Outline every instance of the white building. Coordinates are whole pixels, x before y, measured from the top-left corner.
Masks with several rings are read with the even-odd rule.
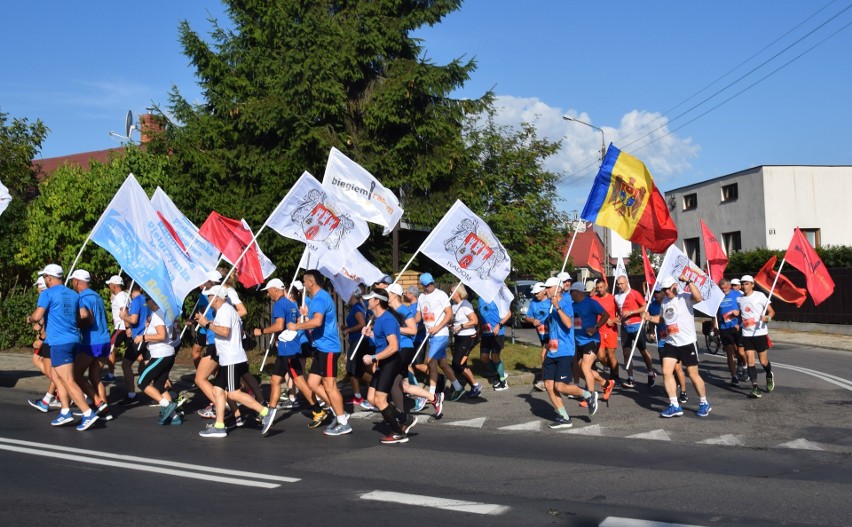
[[[763,248],[782,251],[788,247],[795,227],[799,227],[814,246],[827,245],[852,245],[852,166],[760,166],[668,191],[664,194],[672,216],[678,228],[678,244],[699,266],[704,264],[704,248],[700,224],[702,219],[729,254],[733,251]]]

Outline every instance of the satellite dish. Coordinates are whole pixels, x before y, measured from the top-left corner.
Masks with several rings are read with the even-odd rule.
[[[132,111],[129,109],[126,115],[125,126],[125,135],[129,140],[131,136],[131,132],[133,129],[133,118]]]

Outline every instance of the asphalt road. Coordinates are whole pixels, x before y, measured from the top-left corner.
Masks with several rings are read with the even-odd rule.
[[[444,419],[434,420],[424,413],[409,444],[380,446],[380,417],[360,412],[352,421],[355,433],[334,439],[306,427],[307,419],[298,413],[281,416],[268,437],[262,438],[257,427],[236,429],[224,440],[201,439],[196,433],[206,422],[194,416],[179,428],[156,425],[156,408],[135,407],[85,433],[48,426],[52,414],[39,414],[23,402],[28,394],[21,390],[0,390],[0,475],[0,505],[4,525],[199,524],[221,525],[290,521],[305,525],[388,525],[392,523],[460,525],[723,525],[803,525],[848,526],[852,513],[848,497],[852,488],[852,354],[778,344],[772,352],[779,387],[759,400],[747,399],[746,389],[730,390],[722,358],[704,356],[702,366],[714,412],[707,419],[696,418],[697,398],[693,395],[682,418],[663,420],[656,414],[667,403],[661,391],[642,387],[616,394],[592,419],[573,401],[565,401],[576,425],[568,431],[555,432],[545,426],[553,414],[545,395],[520,385],[503,392],[487,391],[481,399],[446,404]]]

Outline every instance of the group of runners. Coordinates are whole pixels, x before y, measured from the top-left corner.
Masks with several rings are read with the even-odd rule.
[[[380,439],[384,444],[406,443],[421,411],[430,404],[436,417],[442,416],[447,382],[449,401],[478,397],[483,391],[469,368],[469,355],[478,342],[482,364],[488,366],[494,391],[508,389],[508,376],[503,365],[504,328],[512,312],[500,313],[497,304],[480,299],[477,310],[469,301],[467,291],[461,283],[450,295],[438,288],[432,275],[424,272],[406,291],[388,276],[367,288],[362,284],[350,297],[343,323],[338,325],[337,307],[318,270],[308,270],[289,286],[273,278],[263,288],[272,302],[270,325],[248,331],[255,336],[270,335],[274,356],[267,399],[250,369],[243,343],[246,310],[224,268],[210,272],[200,291],[197,307],[182,328],[177,321],[167,324],[162,308],[134,283],[127,293],[120,275],[107,279],[114,330],[110,336],[103,299],[89,287],[91,275],[83,269],[74,270],[66,288],[61,267],[52,263],[39,272],[37,307],[27,321],[37,333],[33,361],[51,383],[43,398],[28,403],[41,412],[60,409],[51,425],[60,426],[78,421],[77,430],[86,430],[99,419],[112,419],[104,384],[115,380],[116,349],[124,348],[121,364],[126,395],[117,405],[139,405],[138,388],[160,407],[158,422],[162,425],[182,425],[187,399],[174,393],[169,377],[184,331],[191,327],[195,340],[191,354],[196,368],[195,385],[209,403],[196,413],[212,422],[198,433],[205,438],[227,438],[229,428],[243,426],[252,416],[259,421],[262,435],[267,435],[279,410],[303,411],[310,419],[307,425],[333,437],[353,432],[337,380],[343,338],[347,340],[346,367],[354,394],[347,403],[380,413],[389,432]],[[703,300],[698,288],[685,277],[662,277],[650,303],[621,276],[616,281],[618,292],[610,295],[605,281],[575,283],[567,272],[533,285],[534,298],[524,319],[535,327],[541,343],[542,380],[535,386],[547,394],[557,414],[550,427],[556,429],[573,426],[562,396],[578,399],[592,417],[598,410],[598,401],[610,399],[614,388],[634,389],[633,353],[645,362],[648,388],[653,388],[659,376],[646,345],[644,322],[654,323],[664,386],[670,402],[661,417],[683,416],[682,404],[687,402],[686,377],[690,378],[699,398],[696,416],[707,417],[711,410],[699,370],[693,305]],[[739,367],[752,383],[751,397],[760,397],[755,361],[759,360],[766,373],[767,391],[774,390],[774,377],[767,356],[768,342],[766,325],[774,314],[766,296],[755,290],[752,276],[744,276],[734,284],[724,279],[720,284],[726,296],[719,309],[718,324],[734,386],[740,382]],[[621,340],[626,377],[622,380],[616,351]]]

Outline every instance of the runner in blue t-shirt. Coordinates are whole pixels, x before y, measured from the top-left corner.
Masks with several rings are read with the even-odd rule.
[[[79,324],[82,339],[79,350],[75,357],[75,374],[77,378],[84,380],[80,386],[84,392],[95,404],[98,414],[107,421],[111,419],[106,398],[106,391],[102,379],[103,369],[109,357],[110,347],[110,334],[108,329],[105,306],[103,298],[88,286],[91,279],[89,272],[82,269],[77,269],[70,275],[72,287],[80,296],[80,309]]]
[[[726,354],[728,367],[731,374],[730,386],[739,386],[739,375],[742,371],[742,366],[746,361],[745,351],[742,346],[740,324],[738,298],[743,296],[742,292],[731,288],[731,282],[724,278],[718,284],[724,295],[719,307],[716,317],[719,329],[721,342]]]
[[[144,360],[145,346],[144,342],[140,345],[135,343],[136,337],[143,334],[149,314],[145,297],[142,293],[139,284],[134,282],[130,294],[131,300],[129,308],[120,310],[120,317],[125,323],[130,336],[125,353],[121,364],[127,393],[121,404],[128,405],[136,403],[136,387],[133,366],[134,362]]]
[[[504,346],[504,325],[511,317],[511,309],[507,311],[502,317],[495,302],[485,302],[480,298],[479,311],[481,318],[482,341],[480,345],[480,359],[483,364],[490,366],[496,375],[496,379],[492,386],[494,390],[501,391],[508,389],[508,378],[501,357],[501,352]]]
[[[361,330],[366,326],[368,318],[367,310],[361,298],[362,292],[360,287],[353,292],[349,301],[349,307],[342,328],[342,334],[348,337],[348,344],[346,356],[346,368],[353,394],[351,402],[353,407],[358,406],[369,411],[373,410],[372,405],[362,397],[360,379],[369,385],[371,377],[364,367],[362,359],[365,354],[372,354],[372,344],[370,340],[362,335]]]
[[[524,321],[532,325],[535,329],[541,345],[540,363],[542,365],[547,351],[547,343],[549,339],[547,323],[551,303],[546,297],[545,287],[543,282],[538,282],[533,285],[531,292],[533,296],[530,302]],[[545,391],[544,380],[540,380],[533,386],[540,391]]]
[[[576,346],[575,363],[579,368],[585,380],[587,390],[595,393],[595,382],[599,383],[601,387],[608,396],[614,385],[614,381],[605,381],[593,367],[600,345],[600,328],[606,324],[609,315],[604,307],[598,302],[589,297],[584,285],[580,282],[575,282],[570,289],[570,294],[573,301],[574,319],[574,334]]]

